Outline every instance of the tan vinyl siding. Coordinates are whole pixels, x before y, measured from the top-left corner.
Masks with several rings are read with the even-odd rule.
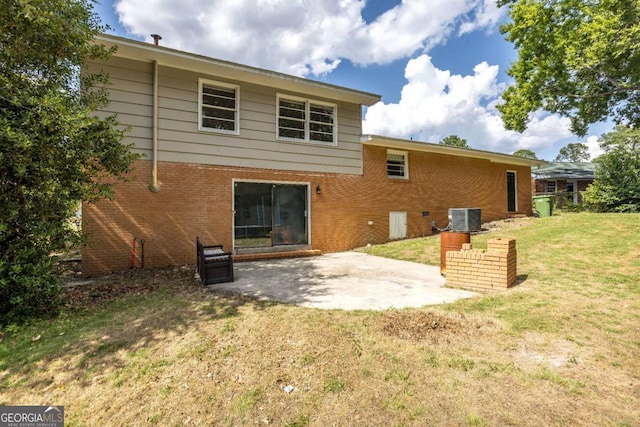
[[[117,120],[125,128],[129,128],[124,142],[134,144],[136,150],[150,156],[152,144],[152,65],[147,63],[126,60],[114,57],[109,60],[109,66],[100,63],[89,63],[86,68],[90,72],[97,72],[102,69],[108,72],[110,78],[109,93],[110,104],[98,114],[105,115],[117,114]]]
[[[337,147],[320,144],[283,141],[276,139],[276,93],[283,93],[273,88],[229,80],[159,65],[158,144],[159,160],[166,161],[298,171],[362,174],[361,117],[361,105],[314,98],[310,99],[337,104],[338,142]],[[109,87],[111,103],[104,112],[118,114],[118,120],[122,125],[131,127],[124,143],[134,143],[137,149],[151,157],[152,117],[152,64],[115,57],[110,59],[108,65],[93,64],[89,70],[103,69],[109,73],[112,83]],[[239,85],[240,110],[239,135],[234,135],[198,130],[198,78]],[[292,96],[306,97],[299,93],[291,93]]]
[[[237,166],[260,167],[270,169],[335,172],[340,173],[361,173],[360,116],[360,106],[338,103],[338,146],[329,147],[318,144],[277,141],[276,136],[276,89],[240,82],[240,135],[227,135],[206,131],[198,131],[197,120],[198,96],[197,87],[199,78],[233,84],[237,82],[166,67],[160,67],[160,87],[159,136],[160,158],[169,161]],[[292,94],[300,97],[304,94]]]

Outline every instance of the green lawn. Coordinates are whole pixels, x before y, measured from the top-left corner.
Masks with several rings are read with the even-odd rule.
[[[193,279],[193,269],[182,268],[131,272],[98,280],[93,285],[68,292],[68,306],[59,318],[4,329],[0,338],[0,404],[24,405],[45,404],[65,405],[66,425],[262,425],[295,426],[355,425],[568,426],[639,426],[640,420],[640,215],[564,213],[551,217],[498,223],[490,231],[471,236],[474,247],[485,248],[488,238],[512,236],[517,240],[519,285],[514,288],[446,305],[380,312],[309,309],[202,291]],[[439,236],[390,243],[362,250],[372,254],[439,265]],[[289,394],[283,388],[294,386]]]

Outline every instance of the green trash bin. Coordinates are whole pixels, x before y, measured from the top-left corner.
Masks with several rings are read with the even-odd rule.
[[[537,216],[542,217],[549,217],[552,215],[553,207],[553,195],[545,195],[543,196],[534,196],[533,199],[534,210],[537,212]]]

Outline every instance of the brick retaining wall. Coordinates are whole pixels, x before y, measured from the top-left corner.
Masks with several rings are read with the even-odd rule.
[[[464,244],[461,251],[448,251],[446,255],[447,275],[446,273],[447,286],[482,291],[487,290],[506,289],[516,284],[517,273],[517,255],[515,239],[509,238],[489,239],[487,250],[473,249],[471,244]]]

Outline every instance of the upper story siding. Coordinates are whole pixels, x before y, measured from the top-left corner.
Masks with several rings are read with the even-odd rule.
[[[158,160],[163,161],[296,171],[353,174],[362,174],[361,119],[361,105],[270,87],[172,67],[158,64]],[[135,150],[151,158],[152,152],[153,102],[153,63],[115,56],[107,62],[88,63],[84,71],[91,72],[104,71],[109,74],[111,83],[108,88],[110,103],[100,114],[117,114],[118,123],[129,128],[123,143],[132,143]],[[336,104],[337,136],[337,145],[325,145],[316,143],[283,141],[276,138],[277,126],[277,94]],[[239,85],[239,135],[233,135],[198,130],[198,83],[200,78]]]

